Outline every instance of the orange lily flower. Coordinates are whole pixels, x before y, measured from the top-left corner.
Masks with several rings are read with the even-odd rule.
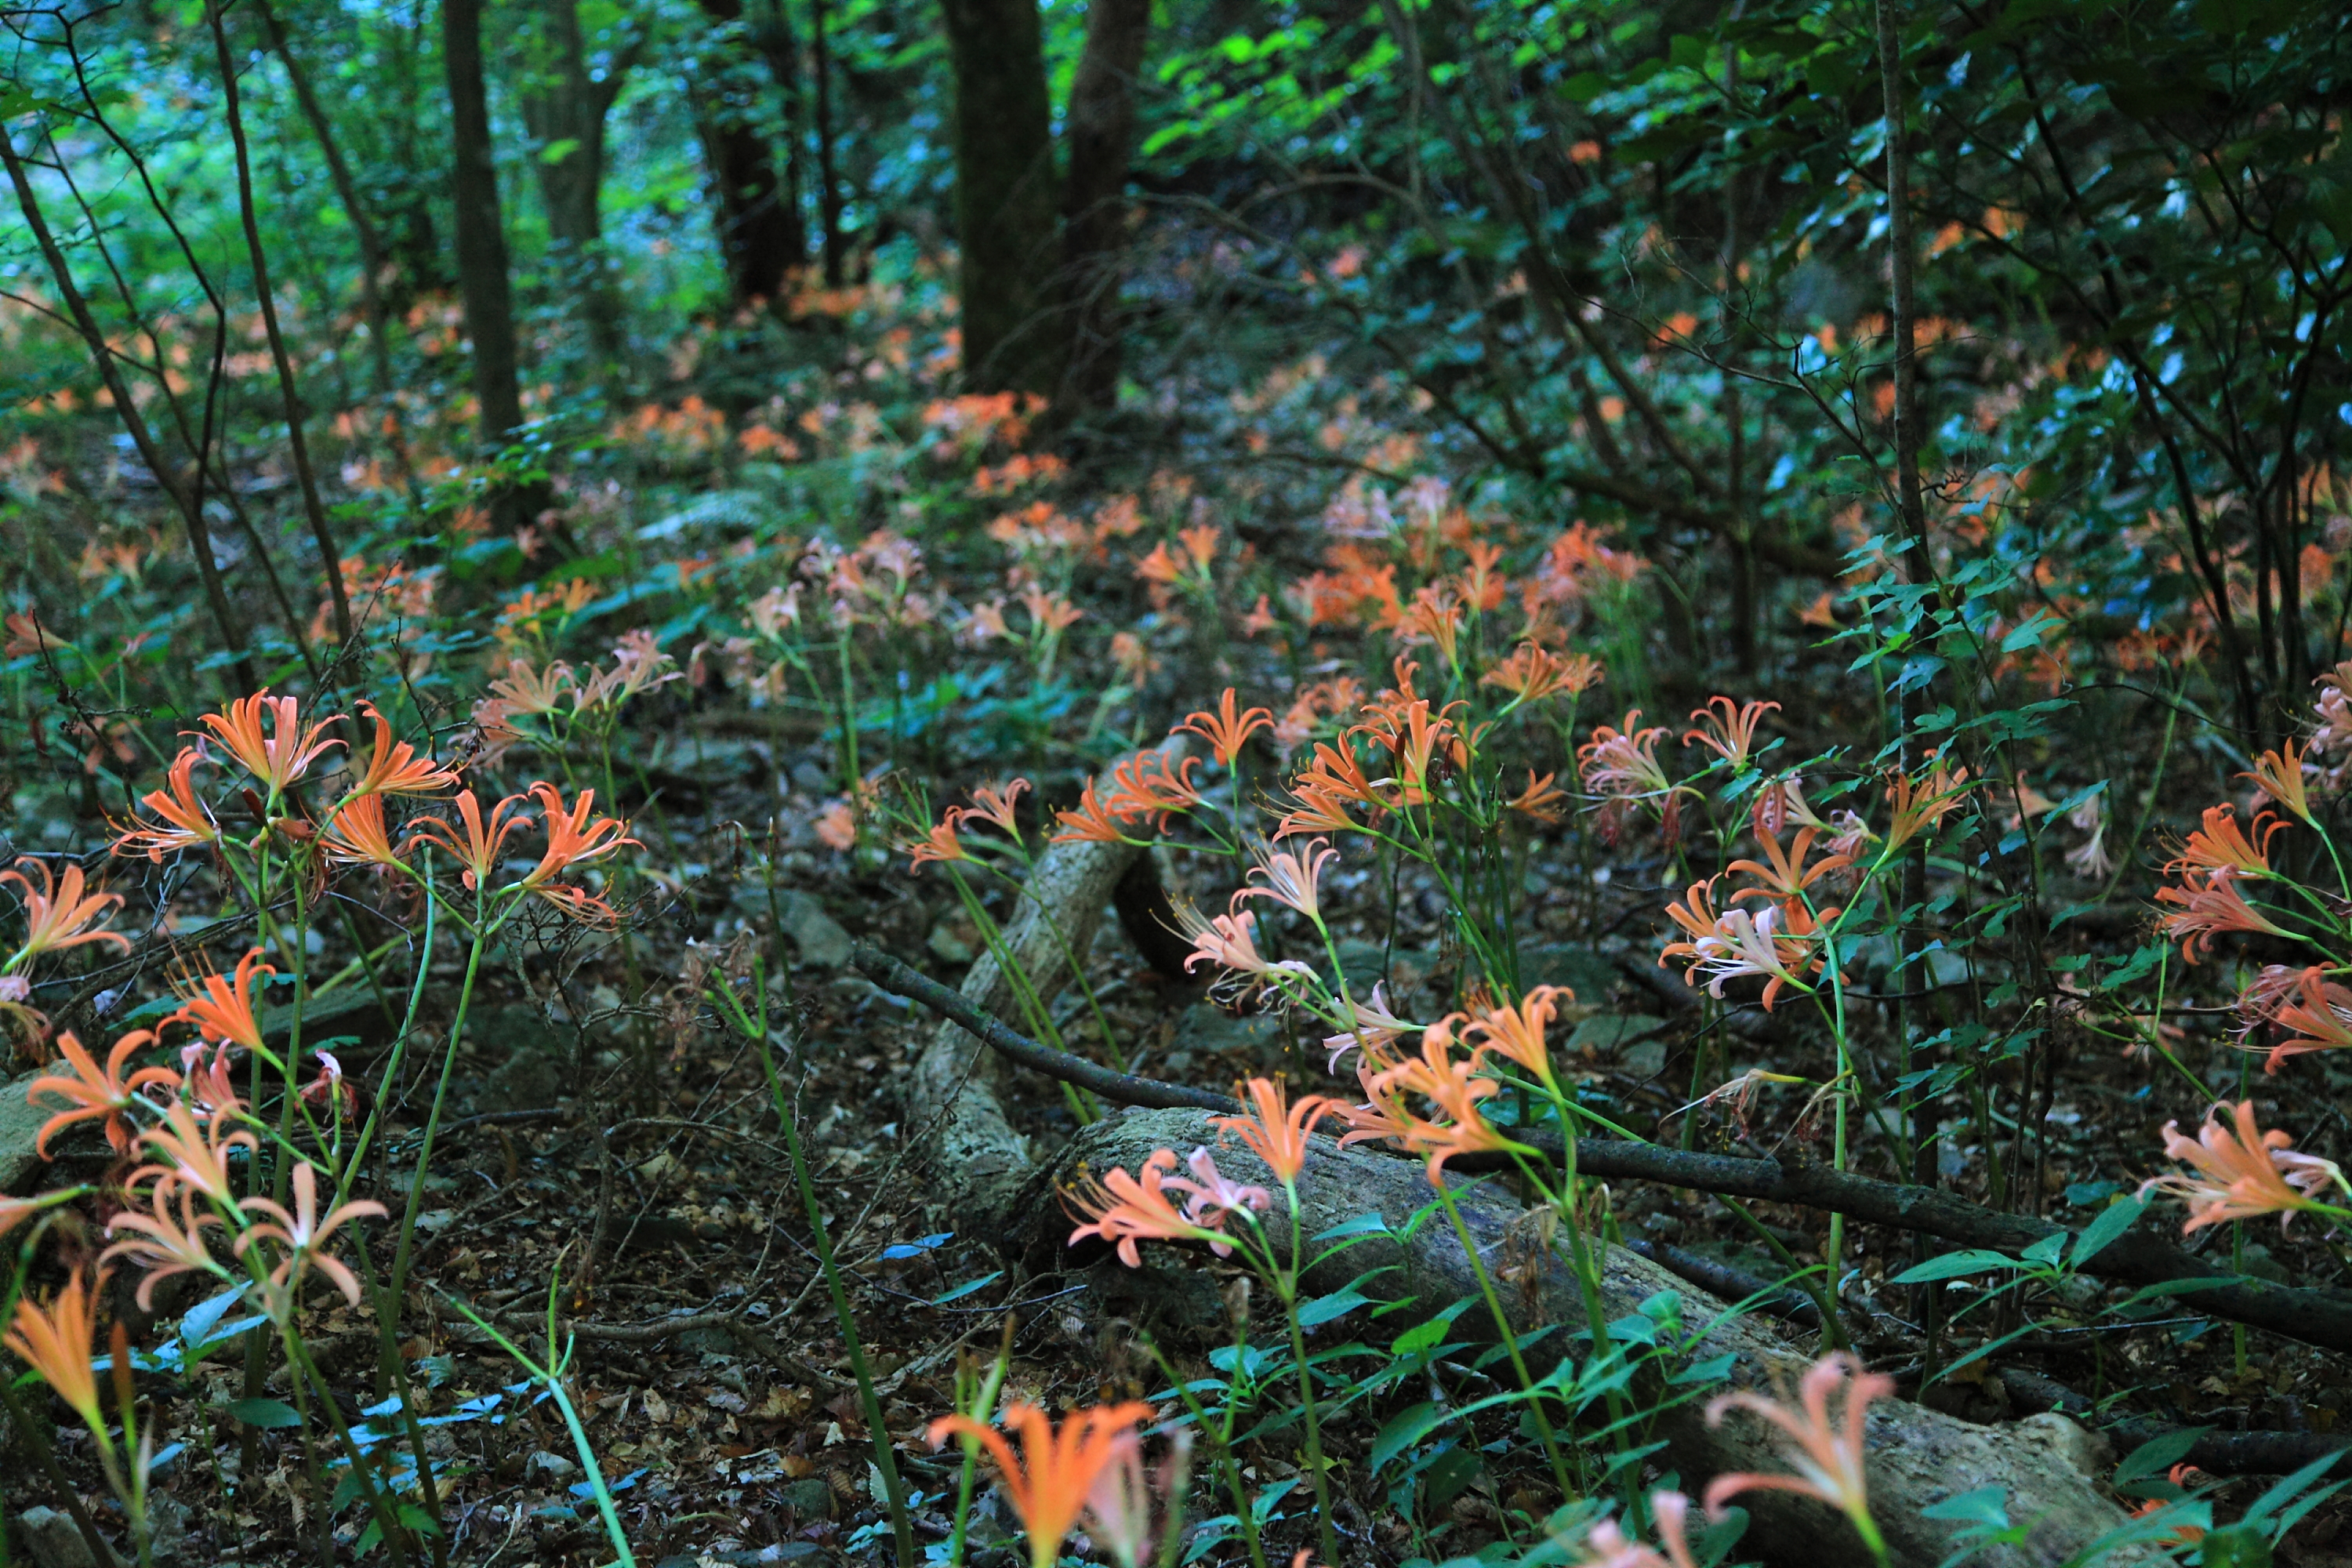
[[[1445,1160],[1465,1152],[1510,1149],[1516,1146],[1489,1124],[1477,1109],[1477,1102],[1499,1091],[1501,1086],[1493,1079],[1475,1075],[1482,1053],[1475,1051],[1458,1062],[1451,1057],[1453,1038],[1444,1020],[1423,1032],[1421,1053],[1378,1076],[1382,1089],[1412,1091],[1432,1101],[1448,1120],[1444,1124],[1412,1117],[1402,1139],[1408,1151],[1426,1155],[1427,1173],[1433,1185],[1439,1181]]]
[[[1645,798],[1669,794],[1674,788],[1655,757],[1656,745],[1666,731],[1662,726],[1638,730],[1639,709],[1627,712],[1622,729],[1606,724],[1595,726],[1591,740],[1578,748],[1576,754],[1585,788],[1593,795],[1623,798]]]
[[[255,1009],[254,985],[257,975],[276,976],[275,967],[261,962],[260,949],[251,950],[237,964],[234,981],[216,973],[200,977],[201,994],[186,998],[181,1009],[165,1021],[194,1025],[205,1038],[258,1052],[263,1049],[262,1031]]]
[[[27,1298],[17,1302],[13,1325],[1,1342],[40,1375],[94,1432],[105,1432],[91,1352],[95,1339],[99,1289],[92,1289],[85,1275],[78,1269],[46,1310]],[[102,1289],[105,1277],[101,1275],[96,1284]]]
[[[1614,1519],[1594,1525],[1586,1539],[1586,1556],[1571,1568],[1696,1568],[1688,1542],[1685,1521],[1691,1500],[1680,1492],[1661,1489],[1651,1494],[1650,1504],[1664,1554],[1629,1540]]]
[[[971,858],[965,850],[957,835],[955,811],[951,807],[947,819],[931,826],[924,837],[903,846],[910,854],[910,868],[930,862],[969,861]]]
[[[1708,1425],[1717,1426],[1732,1409],[1747,1409],[1780,1427],[1790,1441],[1787,1453],[1797,1472],[1794,1476],[1738,1472],[1716,1476],[1704,1493],[1704,1504],[1710,1516],[1720,1518],[1727,1500],[1747,1490],[1783,1490],[1818,1499],[1842,1510],[1874,1552],[1882,1540],[1869,1511],[1864,1456],[1866,1406],[1874,1400],[1895,1394],[1894,1379],[1871,1373],[1850,1352],[1835,1352],[1816,1361],[1801,1380],[1799,1410],[1747,1390],[1717,1396],[1706,1408]],[[1843,1422],[1833,1426],[1828,1412],[1829,1396],[1843,1384],[1845,1394]]]
[[[317,1212],[316,1169],[306,1162],[296,1165],[290,1175],[295,1205],[292,1213],[267,1197],[245,1198],[239,1206],[246,1211],[270,1216],[269,1222],[256,1225],[238,1237],[234,1249],[241,1258],[255,1241],[267,1238],[285,1249],[287,1256],[269,1277],[270,1282],[281,1289],[310,1267],[326,1275],[355,1310],[362,1304],[360,1283],[348,1267],[321,1249],[327,1237],[345,1222],[362,1217],[387,1217],[384,1205],[373,1200],[350,1201],[320,1218]]]
[[[1481,684],[1508,691],[1521,703],[1534,703],[1562,690],[1577,696],[1601,679],[1602,666],[1590,655],[1579,654],[1562,658],[1529,641],[1521,643],[1511,657],[1494,667],[1482,678]]]
[[[1574,1002],[1573,991],[1562,987],[1541,985],[1531,989],[1517,1005],[1495,1007],[1471,1022],[1465,1031],[1465,1037],[1477,1037],[1482,1049],[1496,1051],[1548,1083],[1553,1080],[1545,1035],[1547,1025],[1556,1016],[1561,998]]]
[[[252,1131],[235,1128],[236,1101],[215,1110],[202,1128],[192,1108],[177,1100],[165,1110],[165,1125],[143,1132],[141,1142],[169,1163],[145,1164],[132,1173],[129,1184],[134,1186],[152,1175],[188,1185],[224,1205],[236,1202],[235,1184],[226,1160],[229,1149],[242,1143],[250,1153],[257,1149],[257,1140]]]
[[[1219,530],[1213,524],[1202,524],[1178,531],[1178,538],[1197,569],[1205,573],[1214,559],[1219,541]]]
[[[2291,935],[2252,907],[2237,890],[2233,877],[2227,872],[2212,874],[2204,883],[2185,889],[2164,886],[2154,894],[2158,902],[2179,906],[2176,912],[2162,915],[2160,923],[2168,936],[2181,940],[2184,961],[2194,964],[2209,951],[2215,936],[2228,932],[2263,932],[2281,936]]]
[[[1246,973],[1269,977],[1286,970],[1313,979],[1313,968],[1298,959],[1270,963],[1257,952],[1252,930],[1255,918],[1254,911],[1231,908],[1225,914],[1204,918],[1188,907],[1177,911],[1196,948],[1186,961],[1187,973],[1202,962]]]
[[[228,715],[200,714],[199,721],[245,770],[265,784],[273,796],[304,776],[316,758],[330,748],[344,744],[341,740],[319,740],[323,730],[339,720],[331,717],[304,730],[299,726],[298,701],[293,697],[271,699],[265,690],[230,703]],[[263,719],[266,712],[271,719],[268,734],[264,734]]]
[[[1348,816],[1346,807],[1339,800],[1324,791],[1293,784],[1292,792],[1299,805],[1283,817],[1274,836],[1277,839],[1300,832],[1344,832],[1360,830],[1360,825]]]
[[[1317,742],[1308,766],[1288,785],[1292,795],[1303,796],[1310,791],[1344,802],[1371,805],[1377,810],[1385,805],[1349,742],[1344,738],[1337,744]]]
[[[1016,1402],[1006,1405],[1005,1425],[1021,1435],[1023,1461],[1016,1463],[1011,1446],[1000,1432],[960,1414],[939,1418],[929,1426],[928,1436],[935,1447],[952,1436],[971,1436],[986,1447],[999,1470],[1002,1485],[1028,1537],[1033,1568],[1053,1568],[1100,1473],[1113,1461],[1117,1437],[1152,1414],[1150,1406],[1139,1401],[1073,1412],[1057,1428],[1044,1410]]]
[[[1218,765],[1229,768],[1252,732],[1274,727],[1270,710],[1260,707],[1239,711],[1235,689],[1225,688],[1215,713],[1199,710],[1187,715],[1185,721],[1171,728],[1170,733],[1191,732],[1207,741]]]
[[[390,840],[383,811],[383,793],[352,793],[336,807],[319,839],[329,864],[350,866],[373,865],[406,873],[410,870]]]
[[[126,857],[143,851],[152,862],[160,863],[165,853],[217,843],[220,832],[205,807],[193,795],[193,771],[202,758],[194,748],[183,748],[168,771],[166,786],[141,796],[140,803],[163,820],[164,826],[148,826],[134,816],[128,822],[109,822],[118,835],[111,847],[114,854]]]
[[[1243,899],[1261,897],[1284,904],[1320,924],[1318,882],[1325,867],[1339,855],[1321,838],[1311,840],[1297,853],[1261,849],[1257,863],[1249,873],[1250,879],[1265,878],[1268,886],[1244,889],[1237,897]]]
[[[1769,1013],[1784,986],[1803,986],[1802,972],[1821,966],[1819,958],[1808,960],[1807,942],[1817,927],[1803,905],[1776,906],[1756,912],[1734,908],[1717,913],[1710,903],[1711,881],[1692,884],[1683,903],[1670,905],[1666,913],[1687,933],[1688,940],[1669,944],[1661,951],[1661,964],[1672,957],[1690,960],[1685,982],[1696,984],[1705,973],[1709,994],[1720,999],[1724,982],[1751,974],[1769,981],[1760,1002]]]
[[[1506,803],[1507,808],[1521,812],[1538,821],[1555,826],[1565,820],[1560,807],[1570,798],[1555,785],[1556,772],[1544,773],[1540,778],[1529,767],[1528,788],[1518,795]]]
[[[1887,837],[1887,848],[1890,853],[1921,833],[1934,828],[1944,817],[1958,808],[1969,780],[1966,768],[1948,767],[1939,763],[1924,780],[1915,780],[1908,773],[1891,773],[1885,794],[1894,807]]]
[[[2270,1050],[2264,1070],[2274,1073],[2284,1059],[2295,1054],[2352,1047],[2352,991],[2326,980],[2324,969],[2315,966],[2304,970],[2299,978],[2300,1002],[2283,1003],[2270,1015],[2269,1021],[2297,1034]]]
[[[53,881],[47,863],[29,856],[18,858],[17,868],[0,872],[0,881],[15,881],[20,887],[27,921],[26,938],[11,962],[15,964],[39,953],[89,942],[111,942],[126,952],[132,945],[129,938],[116,931],[94,928],[123,900],[118,893],[85,894],[85,876],[81,866],[68,862],[61,877]],[[38,889],[22,868],[30,868],[40,876]]]
[[[1289,1104],[1284,1084],[1261,1077],[1249,1079],[1244,1089],[1247,1100],[1255,1106],[1255,1113],[1213,1118],[1213,1124],[1237,1136],[1268,1166],[1286,1187],[1294,1184],[1308,1152],[1307,1134],[1312,1126],[1334,1103],[1325,1097],[1310,1095]]]
[[[373,703],[362,699],[358,706],[375,725],[373,750],[367,765],[350,791],[352,797],[372,795],[427,795],[456,788],[461,783],[457,771],[440,765],[428,756],[419,757],[411,743],[394,741],[392,727]]]
[[[1090,1222],[1072,1230],[1068,1246],[1090,1236],[1114,1245],[1121,1260],[1130,1268],[1140,1268],[1139,1239],[1206,1240],[1219,1256],[1230,1256],[1231,1245],[1211,1226],[1194,1221],[1175,1207],[1168,1190],[1198,1194],[1195,1184],[1168,1174],[1177,1162],[1173,1151],[1160,1148],[1150,1155],[1135,1175],[1116,1168],[1099,1183],[1082,1172],[1082,1184],[1066,1190],[1066,1195]]]
[[[122,1035],[111,1047],[103,1071],[70,1030],[58,1036],[56,1044],[77,1077],[48,1075],[35,1079],[26,1088],[26,1101],[37,1108],[44,1092],[68,1100],[78,1107],[54,1114],[39,1130],[36,1142],[37,1153],[48,1160],[47,1142],[56,1132],[78,1121],[103,1117],[108,1142],[118,1154],[131,1148],[131,1129],[126,1115],[140,1089],[152,1082],[177,1088],[179,1075],[159,1065],[140,1068],[124,1079],[122,1072],[130,1056],[156,1038],[151,1031],[140,1030]]]
[[[152,1193],[152,1215],[127,1210],[114,1216],[106,1228],[110,1237],[127,1231],[135,1233],[109,1246],[100,1256],[100,1265],[121,1256],[147,1269],[135,1295],[142,1310],[152,1310],[152,1293],[158,1283],[177,1274],[200,1271],[226,1279],[227,1273],[210,1254],[204,1234],[206,1227],[223,1224],[216,1215],[196,1210],[197,1191],[166,1176],[156,1181]],[[177,1194],[180,1214],[175,1221],[169,1208],[170,1199]]]
[[[952,807],[945,816],[956,824],[973,818],[988,822],[1016,841],[1021,837],[1016,814],[1017,800],[1022,793],[1031,788],[1027,779],[1015,779],[1004,786],[982,785],[972,790],[973,806]]]
[[[1201,797],[1189,774],[1198,767],[1198,759],[1188,757],[1172,768],[1165,753],[1149,749],[1119,762],[1113,768],[1111,792],[1102,804],[1111,816],[1121,821],[1142,816],[1164,816],[1169,813],[1184,811],[1200,803]]]
[[[2272,874],[2267,857],[2268,845],[2288,824],[2267,811],[2256,814],[2252,838],[2237,823],[2234,805],[2226,804],[2206,809],[2202,815],[2202,827],[2189,835],[2179,856],[2163,868],[2168,873],[2187,870],[2224,871],[2235,875],[2264,879]]]
[[[1084,788],[1079,806],[1075,810],[1056,810],[1055,816],[1063,830],[1053,835],[1052,843],[1090,842],[1113,843],[1125,841],[1124,832],[1108,813],[1093,782],[1089,780]]]
[[[2166,1156],[2193,1167],[2150,1178],[2138,1188],[2141,1196],[2158,1190],[2181,1198],[2190,1211],[2184,1235],[2209,1225],[2280,1213],[2283,1231],[2298,1210],[2327,1208],[2314,1195],[2318,1190],[2345,1190],[2343,1174],[2333,1162],[2290,1151],[2292,1140],[2284,1131],[2259,1129],[2251,1100],[2237,1104],[2232,1112],[2233,1128],[2214,1119],[2220,1104],[2211,1108],[2195,1142],[2179,1133],[2177,1121],[2168,1122],[2164,1131]]]
[[[571,914],[599,910],[609,917],[609,908],[579,889],[553,882],[554,878],[571,868],[597,862],[638,841],[626,836],[627,824],[613,817],[596,817],[593,816],[593,789],[583,790],[573,805],[565,808],[559,789],[544,781],[532,784],[529,793],[543,805],[547,847],[540,862],[516,886],[522,891],[541,898]]]
[[[469,789],[455,797],[462,826],[456,828],[441,818],[426,818],[418,824],[418,837],[446,848],[464,867],[460,881],[467,889],[484,889],[498,868],[506,837],[531,820],[521,795],[511,795],[498,801],[485,826],[478,794]]]
[[[1703,709],[1691,711],[1690,717],[1702,727],[1685,731],[1681,740],[1685,748],[1696,742],[1714,751],[1737,772],[1748,766],[1755,742],[1755,732],[1765,713],[1781,709],[1777,701],[1751,701],[1742,706],[1727,696],[1717,695]]]
[[[1747,872],[1762,886],[1739,889],[1732,898],[1764,897],[1784,903],[1801,901],[1802,893],[1819,879],[1853,864],[1846,856],[1830,855],[1808,867],[1804,863],[1820,831],[1813,826],[1801,827],[1790,851],[1784,853],[1776,837],[1765,836],[1759,841],[1769,866],[1749,859],[1735,860],[1727,869],[1730,872]]]
[[[2252,771],[2236,776],[2252,778],[2269,798],[2308,824],[2315,820],[2308,797],[2305,760],[2293,740],[2287,740],[2279,750],[2262,752]]]

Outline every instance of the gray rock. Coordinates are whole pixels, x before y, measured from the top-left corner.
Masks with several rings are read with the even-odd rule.
[[[1643,1014],[1597,1016],[1581,1020],[1569,1038],[1566,1048],[1571,1052],[1580,1054],[1589,1049],[1605,1057],[1612,1058],[1664,1027],[1664,1020]]]
[[[793,889],[780,894],[780,909],[786,935],[794,942],[800,963],[814,967],[835,970],[848,963],[855,942],[849,932],[829,915],[820,900],[803,889]]]
[[[811,1477],[787,1483],[778,1489],[777,1496],[780,1501],[795,1510],[803,1521],[832,1518],[835,1500],[829,1484],[822,1477]]]
[[[36,1074],[26,1074],[0,1082],[0,1191],[16,1191],[42,1163],[34,1147],[39,1129],[53,1110],[47,1108],[37,1109],[27,1103],[26,1090]]]
[[[64,1511],[42,1505],[22,1511],[11,1523],[12,1534],[36,1568],[98,1568],[88,1544],[71,1517]]]
[[[568,1486],[572,1479],[580,1473],[580,1467],[573,1459],[543,1448],[534,1452],[526,1460],[524,1468],[526,1479],[536,1484],[554,1486]]]
[[[1524,947],[1519,953],[1519,975],[1523,986],[1553,985],[1572,989],[1580,1001],[1588,1005],[1604,1004],[1615,984],[1616,971],[1606,956],[1588,945],[1568,943],[1545,943]]]
[[[1281,1015],[1271,1013],[1236,1018],[1212,1005],[1202,1005],[1189,1008],[1180,1016],[1171,1046],[1171,1063],[1177,1053],[1184,1053],[1187,1064],[1196,1055],[1238,1051],[1265,1052],[1279,1049],[1287,1033]]]
[[[560,1064],[568,1054],[568,1042],[537,1008],[527,1005],[511,1005],[493,1010],[471,1036],[496,1061],[476,1100],[477,1109],[488,1112],[544,1110],[555,1106],[563,1086]]]

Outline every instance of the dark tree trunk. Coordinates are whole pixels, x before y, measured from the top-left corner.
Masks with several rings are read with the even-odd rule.
[[[601,81],[591,75],[575,0],[547,0],[543,9],[545,58],[537,64],[532,89],[522,96],[522,112],[532,139],[544,150],[562,149],[559,156],[535,158],[555,265],[579,303],[580,317],[601,364],[617,366],[625,355],[619,300],[602,241],[600,195],[604,162],[604,121],[626,76],[626,61],[616,60]]]
[[[1064,252],[1072,300],[1068,334],[1069,360],[1062,388],[1069,411],[1108,410],[1115,403],[1120,368],[1118,293],[1128,221],[1124,193],[1136,128],[1135,85],[1148,36],[1151,0],[1090,0],[1085,47],[1071,89],[1065,131],[1067,146]]]
[[[1050,395],[1056,389],[1066,354],[1066,322],[1056,313],[1057,206],[1048,101],[1036,0],[943,0],[955,87],[954,146],[961,271],[961,343],[966,384],[974,391],[1024,390]]]
[[[826,0],[812,0],[812,26],[814,99],[819,170],[819,209],[822,230],[824,278],[827,289],[838,289],[844,281],[844,243],[841,222],[842,209],[832,110],[832,69]]]
[[[712,181],[717,237],[735,301],[740,305],[776,297],[787,273],[803,265],[807,237],[799,206],[796,181],[780,182],[771,143],[761,128],[758,104],[740,87],[741,72],[722,68],[709,85],[693,84],[698,124]],[[705,16],[726,30],[715,58],[722,62],[733,57],[743,40],[741,0],[698,0]],[[790,34],[785,33],[784,47],[790,53]]]
[[[519,354],[507,250],[490,137],[481,42],[482,0],[443,0],[444,53],[448,83],[454,157],[452,190],[459,281],[471,349],[474,385],[480,410],[480,441],[486,451],[502,447],[522,423],[519,387]],[[500,521],[509,528],[530,521],[530,499],[509,496],[499,500]]]

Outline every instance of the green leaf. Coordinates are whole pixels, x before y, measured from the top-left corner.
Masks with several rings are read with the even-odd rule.
[[[951,1288],[941,1295],[931,1300],[930,1304],[936,1306],[945,1305],[974,1293],[1003,1278],[1003,1270],[998,1270]]]
[[[2163,1473],[2184,1459],[2191,1447],[2210,1428],[2192,1427],[2168,1433],[2138,1447],[2118,1465],[2113,1478],[2113,1484],[2121,1487]]]
[[[2209,1532],[2203,1539],[2200,1561],[2204,1568],[2272,1568],[2273,1555],[2270,1542],[2258,1532],[2241,1526]]]
[[[1447,1417],[1433,1403],[1424,1402],[1412,1406],[1391,1417],[1382,1427],[1370,1448],[1368,1463],[1370,1469],[1377,1472],[1408,1449],[1416,1446],[1444,1423]]]
[[[301,1417],[291,1406],[281,1401],[267,1398],[256,1397],[236,1400],[226,1406],[229,1416],[243,1424],[263,1429],[297,1429],[302,1426]]]
[[[2146,1199],[2135,1195],[2118,1197],[2082,1231],[2074,1246],[2070,1261],[2073,1267],[2079,1269],[2092,1258],[2121,1237],[2144,1213],[2147,1205]]]
[[[2059,618],[2045,612],[2036,612],[2028,620],[2007,634],[2000,645],[2004,653],[2013,653],[2038,647],[2046,632],[2063,624]]]
[[[1944,1280],[1997,1270],[2015,1269],[2024,1267],[2019,1260],[2003,1254],[1981,1249],[1969,1249],[1930,1259],[1907,1270],[1890,1282],[1897,1284],[1913,1284]]]
[[[2006,1530],[2010,1523],[2006,1508],[2007,1495],[2004,1489],[1995,1484],[1965,1492],[1922,1509],[1926,1518],[1981,1525],[1997,1530]]]

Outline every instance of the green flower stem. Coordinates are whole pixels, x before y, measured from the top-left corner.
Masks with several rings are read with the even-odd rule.
[[[1529,1394],[1528,1407],[1562,1498],[1577,1495],[1555,1435],[1522,1353],[1517,1337],[1501,1306],[1491,1279],[1449,1188],[1437,1184],[1436,1193],[1472,1269],[1522,1389]]]

